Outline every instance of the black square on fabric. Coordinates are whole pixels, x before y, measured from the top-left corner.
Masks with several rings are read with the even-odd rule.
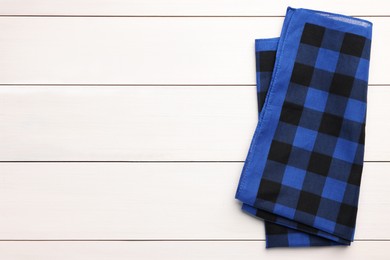
[[[277,219],[277,215],[276,215],[272,213],[270,213],[266,211],[258,209],[256,209],[256,216],[261,218],[265,220],[265,222],[270,223],[275,222]]]
[[[339,214],[338,213],[337,223],[345,226],[352,227],[352,229],[355,225],[357,212],[357,207],[348,205],[344,203],[342,203],[340,207]]]
[[[352,166],[349,174],[348,183],[351,184],[358,186],[360,186],[362,173],[363,166],[358,164],[352,164]]]
[[[285,164],[289,163],[288,162],[292,147],[292,145],[281,142],[274,140],[272,142],[268,156],[268,159],[271,160]]]
[[[351,33],[345,33],[345,34],[340,52],[358,57],[361,57],[365,44],[365,42],[366,38],[362,36]]]
[[[341,117],[326,113],[323,113],[322,120],[321,118],[321,123],[319,128],[319,132],[320,132],[338,137],[340,133],[343,123],[343,118]]]
[[[318,47],[320,47],[322,42],[323,37],[325,30],[325,28],[321,26],[315,25],[310,23],[306,23],[301,37],[301,43],[303,43],[311,45]]]
[[[317,212],[321,201],[321,197],[317,195],[308,192],[302,191],[301,191],[297,206],[297,210],[313,215],[316,215]]]
[[[314,67],[302,64],[295,62],[294,65],[292,74],[291,79],[290,81],[304,86],[309,86],[311,82],[312,76],[314,71]]]
[[[349,99],[343,96],[331,94],[329,94],[326,103],[325,111],[328,113],[335,115],[342,116],[340,117],[344,116],[344,115],[347,105]]]
[[[300,44],[297,52],[295,62],[302,64],[304,64],[310,66],[315,66],[317,58],[319,51],[320,48],[313,46],[305,44]]]
[[[309,163],[308,167],[308,171],[318,174],[319,174],[323,176],[327,176],[331,165],[332,159],[332,157],[315,152],[312,152]]]
[[[274,68],[274,66],[276,55],[276,51],[261,51],[259,55],[260,61],[260,72],[272,72]]]
[[[298,230],[301,230],[307,233],[310,233],[315,234],[319,231],[315,228],[311,227],[308,225],[301,223],[298,222],[296,226]]]
[[[267,223],[266,227],[267,235],[275,235],[286,234],[286,227],[282,226],[283,225],[278,225],[268,221],[265,223]]]
[[[280,121],[288,123],[294,125],[299,125],[299,122],[302,114],[303,108],[302,106],[293,103],[287,102],[285,101],[283,105],[280,117]]]
[[[262,108],[266,97],[266,92],[262,91],[258,92],[257,91],[258,107],[258,111],[261,111]]]
[[[329,91],[331,93],[347,97],[350,97],[354,82],[354,77],[349,76],[337,73],[334,73],[334,74],[331,85]]]
[[[364,122],[361,126],[360,130],[359,144],[363,144],[364,146],[365,142],[365,124]]]
[[[279,192],[280,194],[281,184],[279,183],[274,182],[266,179],[262,179],[260,183],[258,194],[258,198],[263,200],[268,201],[275,203],[276,203]]]
[[[271,160],[267,160],[266,163],[263,173],[262,178],[273,181],[278,182],[282,182],[283,179],[286,166],[285,164],[279,163]]]
[[[321,196],[323,191],[323,190],[326,180],[327,177],[308,171],[306,174],[302,187],[302,190],[306,192],[311,192],[309,193],[315,194]]]
[[[317,135],[316,141],[313,148],[314,151],[319,153],[327,155],[332,156],[335,150],[338,138],[333,136],[318,132]]]

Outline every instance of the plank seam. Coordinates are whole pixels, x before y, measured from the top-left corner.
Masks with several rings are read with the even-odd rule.
[[[63,18],[71,18],[75,17],[82,18],[284,18],[284,15],[260,15],[262,16],[254,15],[85,15],[87,14],[73,15],[50,14],[44,15],[30,14],[4,14],[0,16],[1,17],[32,17]],[[390,17],[390,15],[351,15],[349,16],[356,17]]]
[[[10,239],[6,240],[0,239],[0,243],[3,242],[261,242],[266,240],[264,239]],[[371,241],[375,242],[382,241],[390,241],[390,239],[356,239],[353,241],[364,241],[366,242]]]
[[[195,86],[199,87],[203,86],[207,87],[210,86],[214,87],[215,86],[231,86],[244,87],[242,86],[253,87],[257,85],[255,84],[185,84],[187,83],[181,84],[176,84],[178,83],[172,84],[98,84],[100,83],[94,84],[88,84],[84,83],[80,84],[76,83],[68,84],[41,84],[37,83],[31,84],[1,84],[0,82],[0,86],[134,86],[145,87],[152,86],[150,87],[159,86],[163,86],[161,87],[170,86],[184,86],[182,87],[191,86]],[[384,84],[384,86],[388,86],[390,84]]]
[[[163,87],[180,86],[186,87],[188,86],[203,87],[201,86],[208,87],[215,87],[219,86],[224,87],[234,86],[241,87],[254,87],[257,85],[255,84],[194,84],[180,83],[170,84],[166,83],[162,84],[108,84],[101,84],[97,83],[97,84],[90,83],[90,84],[85,83],[57,84],[41,84],[37,83],[29,84],[20,84],[16,83],[14,84],[0,83],[0,86],[55,86],[108,86],[119,86],[148,87],[152,87],[159,86]],[[368,84],[368,86],[389,86],[390,84],[390,83],[386,84],[385,84],[379,83],[381,84]]]
[[[141,161],[121,160],[117,160],[103,161],[105,160],[93,161],[53,161],[55,160],[48,161],[40,160],[42,161],[37,160],[31,161],[18,161],[14,160],[16,161],[0,161],[0,163],[243,163],[246,161]],[[364,163],[390,163],[390,161],[385,161],[367,160],[369,161],[364,161]]]

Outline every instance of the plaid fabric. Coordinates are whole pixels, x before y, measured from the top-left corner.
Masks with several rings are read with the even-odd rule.
[[[244,166],[235,198],[243,202],[243,210],[265,220],[266,229],[267,247],[300,246],[349,245],[354,237],[360,184],[363,165],[368,75],[372,24],[363,20],[340,15],[304,9],[288,8],[280,39],[278,38],[256,40],[256,63],[259,121]]]

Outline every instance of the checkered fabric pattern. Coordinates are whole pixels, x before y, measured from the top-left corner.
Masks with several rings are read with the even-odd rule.
[[[236,196],[243,203],[243,210],[265,220],[267,247],[323,246],[328,245],[349,245],[354,237],[359,194],[363,165],[369,60],[370,56],[372,24],[366,21],[339,15],[304,9],[296,9],[288,8],[281,38],[265,39],[256,39],[256,63],[259,121],[244,166]],[[285,37],[289,32],[289,28],[294,28],[291,38]]]

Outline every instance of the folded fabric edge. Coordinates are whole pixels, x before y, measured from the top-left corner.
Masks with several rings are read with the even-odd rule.
[[[245,213],[268,222],[283,226],[291,229],[305,233],[309,236],[317,237],[328,241],[332,241],[335,243],[329,243],[332,245],[342,245],[349,246],[352,241],[343,238],[335,235],[313,227],[309,226],[304,223],[297,222],[297,221],[286,218],[283,217],[264,210],[258,209],[247,204],[243,203],[242,205],[242,209]],[[308,246],[304,244],[300,246]],[[316,244],[321,246],[324,244]]]
[[[302,10],[300,11],[306,12],[315,13],[332,19],[345,22],[351,24],[360,25],[366,27],[373,26],[373,23],[367,20],[360,18],[346,15],[337,13],[324,11],[311,9],[305,8],[295,8],[291,6],[287,7],[287,13],[289,10],[293,11]]]

